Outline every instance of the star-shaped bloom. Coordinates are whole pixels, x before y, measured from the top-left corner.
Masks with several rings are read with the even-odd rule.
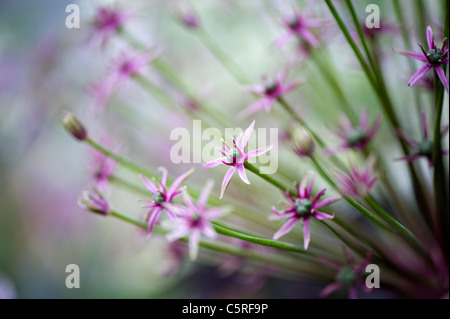
[[[301,84],[305,82],[304,78],[295,80],[287,84],[285,84],[288,72],[287,68],[283,68],[277,75],[275,79],[264,77],[262,85],[252,85],[244,87],[244,91],[248,93],[255,94],[261,97],[261,98],[253,103],[245,109],[239,114],[239,117],[247,117],[252,114],[264,109],[267,113],[271,111],[271,107],[276,100],[294,89]]]
[[[308,177],[305,173],[300,185],[296,182],[295,185],[297,192],[296,196],[294,196],[288,192],[283,193],[290,203],[282,203],[287,209],[281,212],[274,207],[271,208],[275,215],[268,216],[272,220],[287,219],[287,222],[274,234],[273,239],[276,240],[290,232],[299,221],[303,221],[304,248],[307,249],[310,241],[310,227],[309,223],[311,218],[313,217],[319,220],[331,219],[334,218],[334,214],[330,215],[320,211],[319,209],[335,202],[341,199],[340,197],[321,200],[320,199],[326,191],[326,189],[322,189],[316,196],[312,197],[313,184],[315,177],[315,173],[313,173],[310,183],[307,186]]]
[[[427,63],[420,68],[417,72],[413,74],[408,83],[409,87],[413,85],[429,71],[429,70],[434,69],[447,92],[449,91],[449,85],[448,80],[445,74],[443,66],[445,64],[449,64],[449,60],[448,56],[449,46],[446,38],[444,40],[441,48],[437,48],[435,40],[433,36],[432,30],[430,26],[428,26],[426,32],[427,41],[428,45],[428,51],[426,51],[420,43],[421,53],[412,51],[405,51],[397,49],[394,49],[394,51],[401,54],[419,61]]]
[[[245,131],[241,138],[236,141],[233,137],[233,144],[231,147],[223,141],[223,148],[220,150],[223,156],[215,160],[202,164],[206,168],[215,167],[222,164],[230,166],[223,180],[222,185],[220,198],[222,198],[227,187],[234,173],[237,171],[239,176],[246,184],[250,184],[245,172],[244,164],[248,159],[259,156],[271,150],[272,149],[272,145],[259,148],[245,153],[245,150],[249,139],[255,124],[254,120],[249,127]]]
[[[319,262],[325,264],[338,271],[336,275],[336,281],[330,284],[321,291],[320,297],[324,298],[333,292],[345,286],[349,291],[349,299],[357,299],[357,291],[358,287],[362,288],[365,291],[370,293],[371,289],[367,287],[363,279],[363,274],[364,276],[366,266],[368,265],[372,257],[372,252],[370,251],[367,253],[365,259],[359,264],[355,264],[353,258],[345,248],[344,250],[346,257],[347,263],[343,265],[338,263],[323,259],[320,259]]]
[[[325,25],[325,22],[322,20],[313,18],[310,12],[306,11],[303,15],[300,12],[296,11],[293,16],[282,18],[282,25],[286,28],[287,32],[279,37],[275,42],[275,45],[279,47],[284,47],[289,40],[296,37],[300,37],[303,40],[310,45],[315,48],[319,47],[320,43],[319,39],[314,35],[311,29],[320,27]]]
[[[423,157],[427,159],[430,167],[433,167],[433,140],[430,138],[429,133],[427,121],[427,116],[425,112],[421,112],[422,130],[422,141],[417,141],[403,132],[398,129],[397,133],[415,152],[411,154],[397,159],[398,160],[403,160],[409,162],[411,162]],[[448,124],[441,130],[441,137],[443,138],[448,132],[449,128]],[[443,150],[440,152],[444,155],[448,154],[449,150]]]
[[[355,198],[360,198],[368,194],[375,185],[378,179],[375,175],[373,167],[375,163],[375,158],[371,156],[365,165],[362,169],[359,169],[353,164],[350,165],[350,169],[347,174],[343,172],[338,174],[337,178],[339,182],[341,189],[343,195]]]
[[[364,150],[367,146],[374,138],[381,124],[382,120],[381,114],[377,117],[373,125],[369,128],[369,115],[367,110],[363,110],[358,127],[354,127],[351,122],[346,116],[342,117],[340,128],[335,134],[343,141],[337,147],[331,148],[327,148],[324,153],[329,156],[333,155],[341,151],[349,149],[355,149],[360,151]]]
[[[153,200],[142,200],[142,201],[150,204],[146,207],[150,208],[146,220],[148,223],[148,229],[149,233],[152,231],[162,211],[165,209],[168,215],[172,220],[176,218],[172,203],[173,199],[181,195],[183,188],[179,188],[186,178],[193,173],[194,169],[191,169],[177,178],[168,189],[166,185],[168,172],[166,168],[160,167],[159,170],[162,171],[162,176],[159,184],[154,181],[149,180],[147,177],[141,174],[140,176],[153,197]]]
[[[102,44],[113,34],[118,32],[123,26],[126,21],[129,17],[129,14],[119,7],[115,6],[115,7],[99,7],[92,22],[92,24],[95,33],[95,37],[99,39]]]
[[[183,207],[176,206],[176,218],[168,221],[164,226],[171,230],[167,235],[168,240],[172,242],[189,235],[189,255],[191,260],[196,260],[198,253],[198,247],[202,235],[209,239],[214,240],[218,236],[210,222],[221,217],[229,211],[229,207],[217,207],[207,208],[207,202],[214,184],[213,180],[208,180],[199,197],[196,204],[193,201],[189,194],[185,190],[183,193]]]

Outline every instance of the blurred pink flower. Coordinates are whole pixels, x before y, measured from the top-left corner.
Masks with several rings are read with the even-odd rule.
[[[284,84],[286,80],[288,71],[287,68],[283,68],[277,75],[275,79],[267,78],[263,78],[264,84],[262,85],[252,85],[244,87],[245,92],[254,94],[263,97],[249,106],[238,115],[241,117],[247,117],[252,114],[262,109],[264,109],[267,113],[271,111],[271,108],[274,102],[279,98],[288,93],[301,84],[306,81],[303,79],[298,79],[291,82],[287,84]]]
[[[378,180],[374,172],[375,157],[370,157],[364,167],[360,171],[356,166],[351,164],[349,172],[347,174],[343,172],[338,174],[337,178],[339,182],[342,194],[349,197],[358,198],[362,197],[368,194],[374,186]]]
[[[180,207],[176,207],[177,215],[175,219],[168,221],[167,226],[171,231],[167,236],[168,240],[172,242],[186,236],[189,236],[189,255],[191,260],[195,260],[198,255],[198,248],[201,237],[202,234],[209,239],[215,239],[217,234],[212,226],[211,221],[221,217],[227,213],[229,207],[214,207],[209,209],[206,207],[209,196],[214,185],[213,180],[208,180],[199,197],[196,204],[194,204],[193,200],[185,190],[183,193],[183,201],[185,206]]]
[[[362,277],[364,273],[366,267],[369,263],[372,257],[372,251],[367,252],[365,259],[361,263],[356,265],[352,257],[345,248],[344,250],[346,252],[347,264],[343,265],[322,258],[318,260],[324,264],[325,264],[338,271],[336,277],[336,281],[325,287],[320,293],[320,297],[324,298],[333,292],[343,287],[349,288],[349,299],[357,299],[357,288],[360,287],[364,289],[364,291],[369,292],[372,290],[366,286],[364,281]]]
[[[92,21],[92,25],[94,29],[94,37],[98,39],[102,44],[112,35],[116,33],[121,29],[128,18],[128,14],[121,8],[116,6],[112,7],[99,7]]]
[[[429,138],[429,133],[427,121],[427,116],[425,112],[421,112],[422,130],[422,141],[417,141],[398,129],[397,133],[411,148],[415,150],[415,153],[396,159],[399,160],[403,160],[409,162],[411,162],[424,156],[428,161],[430,167],[433,167],[433,140]],[[448,132],[449,128],[448,124],[441,130],[441,137],[443,138]],[[444,155],[448,154],[449,150],[443,150],[440,152]]]
[[[110,212],[110,207],[108,202],[103,196],[98,189],[97,190],[94,186],[93,191],[87,191],[83,192],[79,199],[78,204],[80,208],[94,212],[103,215],[108,215]]]
[[[336,135],[342,140],[341,144],[333,148],[329,148],[325,149],[325,154],[328,156],[334,155],[338,152],[343,151],[349,149],[355,149],[361,151],[365,149],[370,142],[374,139],[377,132],[381,124],[382,120],[381,114],[377,117],[372,127],[369,127],[369,115],[367,110],[365,109],[362,113],[360,118],[359,127],[354,127],[349,119],[345,116],[342,118],[341,123],[340,130],[336,132]]]

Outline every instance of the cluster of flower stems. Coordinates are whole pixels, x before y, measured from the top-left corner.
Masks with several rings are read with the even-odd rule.
[[[431,193],[424,185],[423,178],[414,163],[407,163],[409,177],[413,188],[415,205],[406,205],[387,170],[388,165],[375,147],[371,143],[361,152],[364,159],[373,153],[377,160],[376,166],[380,180],[386,190],[383,196],[387,197],[393,211],[388,211],[369,193],[360,198],[353,198],[344,194],[342,199],[367,219],[361,230],[358,226],[361,222],[340,217],[338,212],[333,220],[315,220],[341,243],[363,260],[369,250],[373,253],[372,262],[387,270],[387,275],[382,278],[384,287],[392,287],[408,295],[409,282],[418,282],[428,289],[437,289],[434,282],[427,282],[427,277],[405,269],[388,253],[377,238],[385,236],[395,242],[402,242],[401,249],[410,249],[427,264],[439,268],[430,253],[431,247],[437,243],[441,250],[448,253],[448,211],[448,193],[441,141],[441,127],[445,91],[436,75],[435,92],[433,146],[433,189]],[[200,240],[199,245],[204,249],[241,257],[277,266],[282,274],[291,277],[306,275],[332,280],[335,275],[319,261],[323,259],[342,264],[341,256],[327,247],[314,246],[307,250],[302,246],[278,240],[269,239],[221,221],[213,221],[212,226],[217,233],[255,244],[275,248],[265,255],[221,241]],[[397,134],[402,124],[386,85],[378,55],[373,53],[376,42],[368,43],[351,1],[343,1],[353,23],[351,27],[347,25],[331,0],[324,1],[357,59],[365,76],[377,99],[392,134],[405,156],[409,151],[408,144]],[[201,119],[213,127],[232,127],[235,121],[225,114],[212,111],[195,97],[185,79],[160,57],[152,61],[154,69],[192,100],[196,102],[196,109],[190,109],[180,105],[167,94],[141,75],[135,74],[132,78],[164,105],[189,117]],[[358,118],[338,80],[332,65],[323,52],[324,48],[311,49],[310,62],[321,71],[338,100],[336,104],[356,127]],[[240,85],[248,85],[250,81],[241,69],[207,32],[203,26],[197,26],[193,32]],[[308,157],[317,172],[330,187],[339,192],[341,187],[328,167],[346,168],[338,156],[322,157],[316,152]],[[151,178],[159,178],[158,174],[115,152],[87,136],[83,140],[130,171]],[[279,173],[271,175],[261,174],[257,166],[245,161],[244,168],[280,191],[296,197],[298,192],[286,182],[282,167]],[[324,149],[326,144],[319,134],[300,116],[283,96],[278,96],[275,101],[287,114],[310,134],[318,147]],[[235,208],[233,214],[251,223],[271,229],[274,224],[262,218],[261,213],[241,203],[233,202]],[[148,196],[147,190],[128,182],[113,174],[108,180],[134,192]],[[109,215],[147,230],[148,223],[111,209]],[[127,42],[137,49],[144,49],[143,45],[122,28],[118,33]],[[394,0],[393,4],[400,26],[405,24],[399,0]],[[443,1],[446,14],[444,35],[448,36],[448,1]],[[200,196],[200,190],[189,185],[189,194],[196,199]],[[220,206],[222,201],[212,195],[207,202],[212,206]],[[168,232],[165,228],[156,225],[152,231],[163,234]],[[358,40],[351,34],[350,28],[357,30]],[[404,29],[405,45],[411,43]],[[371,234],[362,230],[371,229]],[[186,236],[180,241],[189,241]],[[174,181],[169,178],[169,184]]]

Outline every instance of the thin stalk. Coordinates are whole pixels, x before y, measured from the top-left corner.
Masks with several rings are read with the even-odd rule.
[[[323,141],[306,123],[293,109],[286,101],[283,97],[278,97],[277,100],[279,103],[292,118],[296,121],[309,132],[316,141],[321,147],[325,147],[325,143]]]
[[[254,252],[226,244],[206,241],[201,239],[198,246],[219,252],[228,254],[247,258],[266,263],[272,264],[295,271],[300,272],[306,271],[304,269],[300,269],[294,266],[296,265],[291,260],[274,254],[270,255],[265,255]],[[110,214],[115,217],[119,219],[144,229],[147,229],[147,223],[140,221],[116,211],[111,211]],[[168,231],[156,225],[154,228],[154,231],[161,234],[167,234]],[[189,238],[185,237],[180,240],[187,242]]]
[[[206,30],[202,28],[195,31],[202,41],[210,51],[222,64],[240,85],[248,84],[249,80],[242,70],[225,52],[216,42]]]

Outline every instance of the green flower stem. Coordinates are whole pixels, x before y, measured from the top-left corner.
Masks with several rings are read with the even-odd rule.
[[[115,160],[124,167],[138,174],[142,174],[149,178],[157,177],[155,173],[148,170],[142,166],[132,161],[113,152],[107,149],[98,143],[93,140],[89,138],[85,140],[87,141],[86,142],[99,151],[105,155]]]
[[[403,13],[403,9],[400,5],[400,0],[393,0],[393,5],[395,13],[401,29],[404,44],[407,50],[411,50],[412,48],[409,31],[407,27]],[[419,92],[416,90],[412,90],[413,94],[414,94],[416,106],[417,118],[420,119],[420,114],[421,112],[420,107],[422,103]],[[415,64],[413,59],[407,59],[410,69],[412,75],[415,71]]]
[[[278,97],[277,100],[279,103],[292,118],[296,121],[309,132],[316,141],[321,147],[325,147],[325,143],[323,141],[306,123],[294,110],[286,101],[283,97]]]
[[[371,71],[344,23],[342,19],[339,15],[331,0],[325,0],[327,5],[348,42],[355,54],[375,93],[379,100],[383,110],[386,115],[393,130],[401,129],[400,124],[395,112],[384,82],[385,81],[379,82],[376,77]],[[416,195],[416,199],[424,216],[429,210],[429,206],[426,200],[425,192],[421,183],[413,167],[412,163],[408,163],[408,169],[413,183],[413,187]],[[404,142],[396,133],[397,140],[400,144],[403,154],[408,154],[408,147],[405,141]]]
[[[276,265],[297,272],[308,272],[308,269],[302,269],[296,266],[296,263],[293,263],[291,259],[273,254],[269,255],[265,255],[255,252],[230,245],[221,243],[205,241],[206,240],[200,240],[199,246],[205,248],[219,252],[242,257],[252,259],[261,262]],[[146,229],[148,225],[144,222],[140,221],[116,211],[109,212],[112,216],[141,228]],[[161,234],[167,234],[168,231],[156,225],[154,231]],[[185,237],[180,240],[187,242],[189,238]],[[312,270],[310,273],[317,275],[318,273]]]
[[[373,222],[384,229],[392,232],[392,229],[388,227],[385,223],[363,206],[351,198],[346,196],[342,198],[357,210]],[[314,165],[320,174],[335,190],[339,190],[337,185],[323,167],[314,155],[311,159]]]
[[[213,223],[215,231],[221,234],[227,236],[236,238],[260,245],[264,246],[273,247],[282,250],[290,251],[306,255],[313,257],[318,257],[318,254],[310,250],[306,250],[300,246],[284,242],[272,240],[254,236],[244,232],[239,231],[235,229],[230,228],[223,225],[218,222]]]
[[[442,153],[441,136],[441,126],[443,109],[444,89],[435,71],[435,102],[436,116],[434,129],[433,146],[434,173],[433,180],[436,209],[440,218],[441,229],[445,251],[448,252],[449,242],[449,208],[447,182]],[[445,37],[449,36],[448,30],[449,18],[449,1],[446,0],[444,5],[445,15]],[[446,73],[446,68],[444,64],[444,73]]]
[[[415,246],[423,252],[423,247],[419,242],[418,240],[411,231],[404,226],[384,210],[373,197],[370,194],[365,197],[365,199],[369,204],[384,220],[390,224],[409,239]]]
[[[261,174],[259,168],[251,164],[248,161],[244,163],[244,167],[248,170],[257,175],[271,184],[276,187],[283,192],[284,192],[288,191],[291,195],[296,196],[296,191],[289,187],[285,185],[277,179],[268,174]]]
[[[311,49],[311,53],[315,63],[317,66],[320,72],[328,83],[331,89],[333,89],[336,95],[340,101],[339,105],[342,110],[354,125],[358,124],[358,119],[355,113],[352,109],[348,100],[345,95],[339,80],[336,77],[333,67],[327,59],[326,57],[322,56],[322,52],[315,49]]]
[[[334,234],[334,235],[348,247],[352,250],[357,254],[363,258],[365,257],[365,251],[359,247],[358,247],[344,238],[343,236],[327,223],[326,223],[323,221],[319,220],[320,225],[321,224]]]
[[[194,31],[200,38],[205,45],[210,51],[221,63],[223,65],[239,84],[244,85],[250,83],[249,79],[247,77],[243,72],[241,68],[234,62],[216,42],[206,30],[201,28]]]

